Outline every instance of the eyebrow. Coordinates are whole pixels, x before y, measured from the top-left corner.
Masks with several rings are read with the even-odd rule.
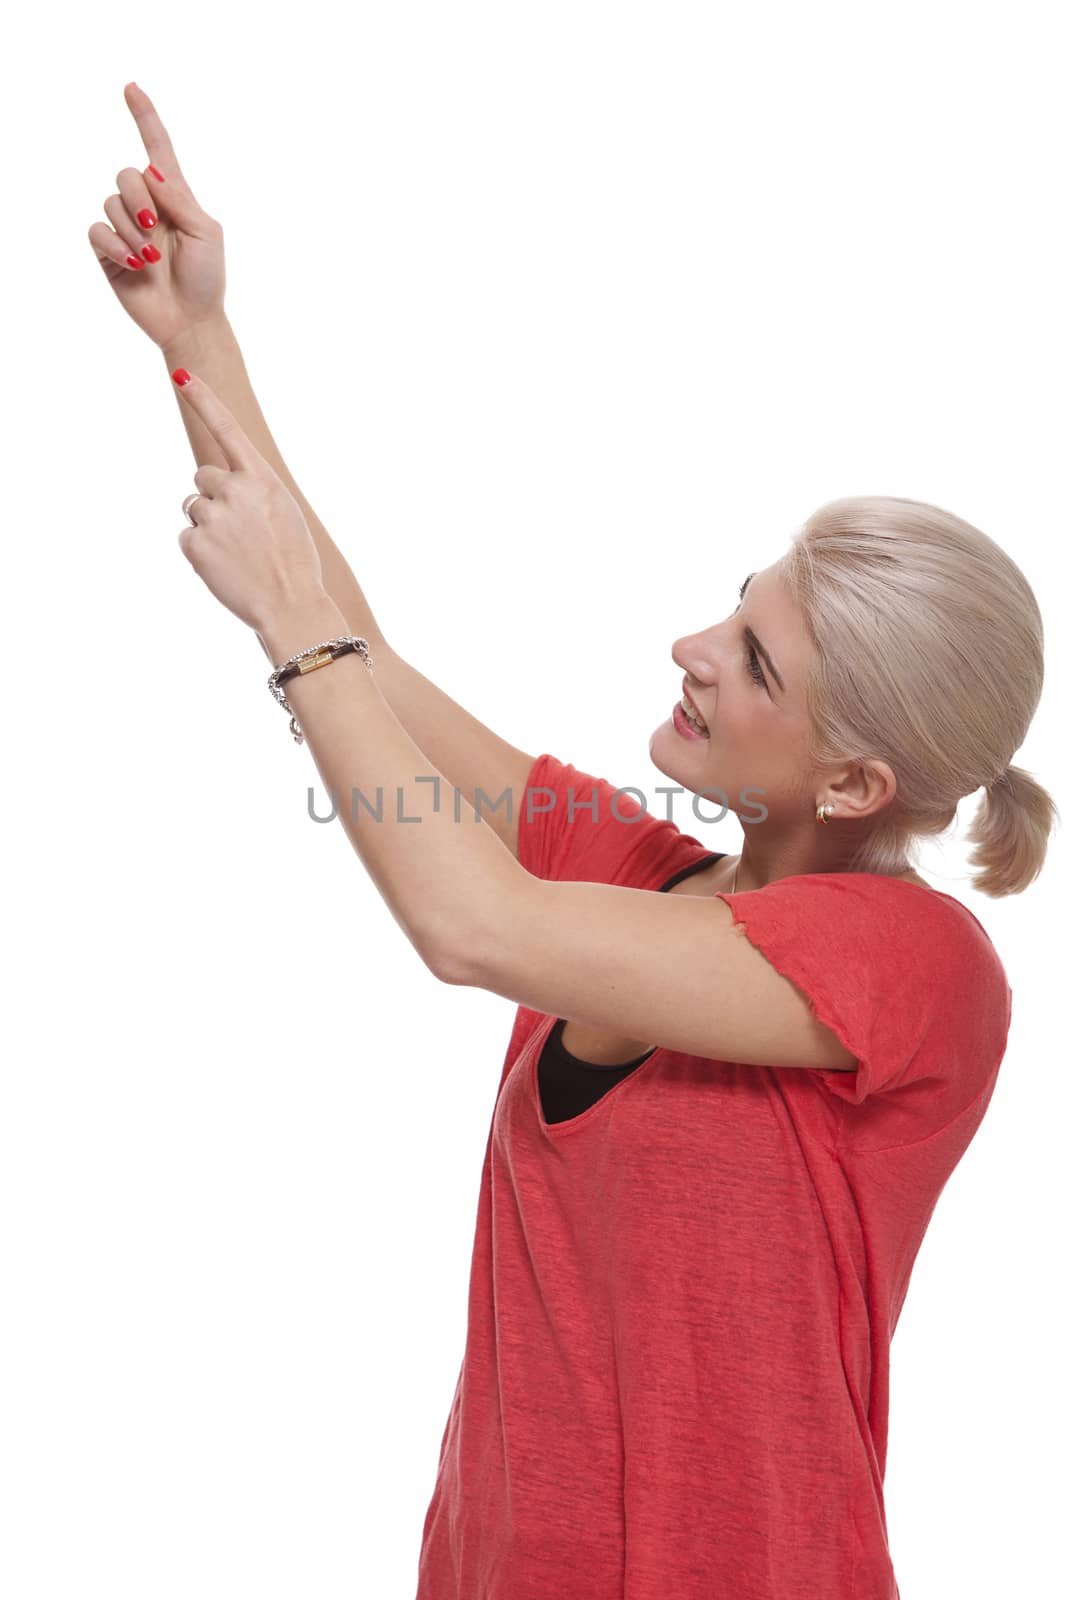
[[[744,638],[757,652],[763,660],[774,678],[780,690],[786,692],[785,685],[772,660],[762,643],[754,633],[751,628],[746,625],[744,632]],[[753,572],[748,575],[741,587],[740,596],[742,601],[751,580],[756,574]]]

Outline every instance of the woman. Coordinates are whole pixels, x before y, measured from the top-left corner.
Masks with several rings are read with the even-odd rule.
[[[986,789],[971,832],[976,888],[995,897],[1021,892],[1039,874],[1056,810],[1049,795],[1010,759],[1026,735],[1043,684],[1041,615],[1026,579],[995,542],[945,510],[888,496],[830,502],[807,520],[778,564],[746,578],[734,614],[673,646],[685,697],[650,739],[654,765],[677,784],[736,810],[745,836],[739,857],[714,854],[626,794],[545,752],[535,759],[489,731],[389,648],[353,574],[286,470],[257,405],[224,310],[223,230],[197,205],[147,94],[125,87],[151,165],[123,170],[89,241],[124,308],[164,352],[199,468],[182,549],[217,597],[256,630],[273,665],[353,633],[366,646],[288,681],[288,706],[332,792],[397,786],[412,815],[428,775],[442,792],[419,828],[358,827],[342,806],[348,838],[417,951],[443,981],[480,986],[518,1002],[484,1163],[473,1253],[466,1352],[444,1435],[419,1558],[418,1600],[769,1600],[892,1600],[897,1594],[883,1511],[891,1339],[932,1208],[987,1110],[1008,1037],[1012,991],[988,935],[967,909],[916,874],[911,850],[951,826],[962,797]]]

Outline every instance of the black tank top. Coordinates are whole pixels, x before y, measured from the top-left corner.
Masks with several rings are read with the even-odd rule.
[[[571,1054],[561,1042],[567,1018],[558,1018],[545,1041],[538,1060],[538,1084],[545,1123],[554,1123],[570,1119],[588,1109],[612,1087],[636,1069],[654,1053],[655,1045],[631,1060],[610,1066],[599,1066],[586,1062]],[[658,892],[667,892],[684,879],[711,866],[724,857],[718,852],[686,866],[661,885]]]

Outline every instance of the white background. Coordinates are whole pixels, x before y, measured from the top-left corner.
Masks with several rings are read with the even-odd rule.
[[[260,644],[203,586],[176,543],[195,468],[163,359],[115,302],[86,237],[122,167],[148,161],[121,91],[133,77],[154,97],[197,196],[227,231],[227,311],[285,461],[354,567],[393,646],[506,739],[655,795],[647,739],[678,697],[671,643],[731,611],[743,576],[776,560],[807,513],[836,495],[886,492],[943,504],[999,540],[1026,573],[1042,604],[1047,646],[1046,696],[1017,760],[1064,802],[1067,778],[1054,734],[1063,706],[1063,95],[1053,6],[615,4],[324,6],[219,5],[49,9],[8,29],[3,107],[7,203],[5,707],[5,897],[10,941],[0,1128],[0,1587],[9,1600],[414,1596],[419,1543],[461,1358],[478,1180],[514,1006],[492,994],[440,985],[420,963],[339,827],[309,821],[306,792],[319,776],[268,693]],[[936,1207],[894,1342],[886,1515],[902,1600],[1051,1593],[1062,1499],[1062,1145],[1066,1103],[1056,939],[1065,877],[1056,834],[1042,879],[1022,896],[995,902],[968,891],[962,836],[977,797],[919,870],[974,911],[995,941],[1015,993],[1013,1031],[990,1112]],[[715,826],[683,825],[717,851],[740,847],[737,819]]]

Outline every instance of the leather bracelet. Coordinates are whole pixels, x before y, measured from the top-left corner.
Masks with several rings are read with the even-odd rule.
[[[290,715],[290,728],[297,743],[303,743],[303,735],[281,685],[294,678],[325,666],[349,653],[357,653],[361,655],[368,670],[373,668],[367,639],[349,635],[323,642],[298,653],[274,668],[268,680],[268,686],[276,700]]]

